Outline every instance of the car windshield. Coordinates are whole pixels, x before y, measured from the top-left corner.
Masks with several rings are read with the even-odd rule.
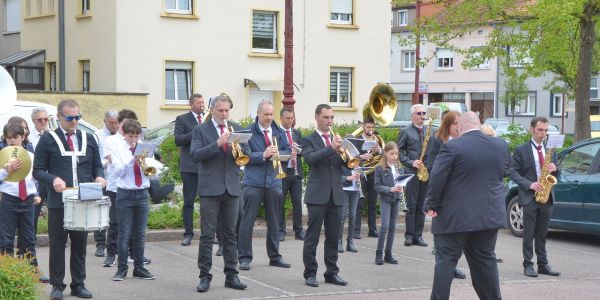
[[[144,138],[146,140],[153,140],[170,134],[173,133],[175,124],[173,123],[167,123],[169,124],[162,125],[147,131]]]

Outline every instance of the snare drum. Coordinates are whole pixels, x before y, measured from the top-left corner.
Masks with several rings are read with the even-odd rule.
[[[102,199],[94,200],[79,200],[77,195],[65,197],[64,202],[64,227],[66,230],[83,231],[93,231],[105,229],[109,227],[109,209],[111,204],[108,196],[103,196]]]

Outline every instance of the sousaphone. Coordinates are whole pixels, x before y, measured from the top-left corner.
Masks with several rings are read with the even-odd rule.
[[[12,78],[9,74],[4,68],[5,67],[0,67],[0,115],[10,111],[13,107],[16,102],[17,98],[17,93],[15,84]]]

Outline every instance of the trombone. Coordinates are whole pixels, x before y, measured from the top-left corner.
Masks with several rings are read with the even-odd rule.
[[[231,145],[232,149],[232,154],[236,164],[239,166],[243,166],[247,164],[251,160],[248,156],[244,154],[239,143],[239,140],[234,140],[236,141],[232,141]],[[233,127],[232,126],[228,126],[228,130],[230,133],[234,133]]]
[[[282,179],[287,177],[287,174],[283,171],[280,158],[279,153],[277,138],[278,137],[273,136],[273,146],[277,149],[277,153],[272,157],[273,168],[277,170],[278,174],[277,172],[276,178],[278,179]]]

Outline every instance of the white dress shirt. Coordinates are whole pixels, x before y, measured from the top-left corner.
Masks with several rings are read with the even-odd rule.
[[[77,136],[77,130],[75,130],[71,136],[71,139],[73,143],[74,151],[78,151],[79,149],[79,142]],[[67,132],[61,127],[59,127],[63,134],[66,141],[68,146],[68,139]],[[66,151],[70,151],[70,149],[65,149]]]
[[[211,118],[211,120],[216,129],[217,133],[220,138],[221,135],[221,130],[218,123],[213,119],[215,118]],[[224,126],[226,126],[222,129],[224,130],[223,133],[224,133],[228,132],[228,128],[227,121],[224,121]]]
[[[104,142],[106,138],[113,135],[113,133],[112,135],[105,125],[102,129],[96,131],[95,134],[98,143],[99,151],[103,167],[107,165],[107,160],[105,159],[104,150]]]
[[[201,116],[201,120],[204,122],[204,114],[197,114],[193,111],[190,111],[193,115],[197,123],[198,121],[198,116]],[[198,123],[199,125],[202,123]]]
[[[540,144],[536,143],[532,138],[531,143],[531,148],[533,152],[533,155],[535,163],[536,174],[538,179],[539,179],[541,173],[541,169],[538,155],[538,151],[536,147]],[[542,156],[545,160],[545,148],[543,144],[541,144],[541,147]]]
[[[39,132],[34,126],[33,130],[28,137],[28,139],[32,144],[34,150],[36,149],[37,145],[38,144],[41,137],[45,132]]]
[[[117,182],[116,184],[118,188],[129,190],[139,190],[148,188],[150,184],[149,178],[143,174],[143,170],[140,169],[140,173],[142,181],[142,185],[138,187],[135,183],[134,163],[135,159],[128,144],[123,137],[121,141],[112,151],[111,157],[113,168],[112,176],[117,178]]]
[[[329,136],[329,143],[332,144],[333,138],[332,131],[327,132],[329,133],[324,133],[320,131],[318,129],[316,130],[326,147],[327,146],[328,146],[327,142],[323,136],[324,134],[328,134]]]
[[[0,171],[0,192],[8,194],[19,198],[19,182],[9,182],[5,180],[8,175],[7,169],[3,168]],[[36,184],[36,180],[32,176],[32,169],[29,173],[25,179],[26,185],[27,195],[38,195]],[[28,153],[33,163],[34,157],[32,153],[28,152]]]
[[[105,176],[107,184],[106,189],[112,192],[117,192],[117,181],[119,179],[112,175],[114,168],[113,164],[108,163],[107,157],[110,156],[112,161],[116,155],[115,153],[113,156],[113,152],[124,139],[124,138],[118,131],[116,134],[106,137],[103,143],[103,152],[102,161],[107,160],[107,164],[105,172]]]

